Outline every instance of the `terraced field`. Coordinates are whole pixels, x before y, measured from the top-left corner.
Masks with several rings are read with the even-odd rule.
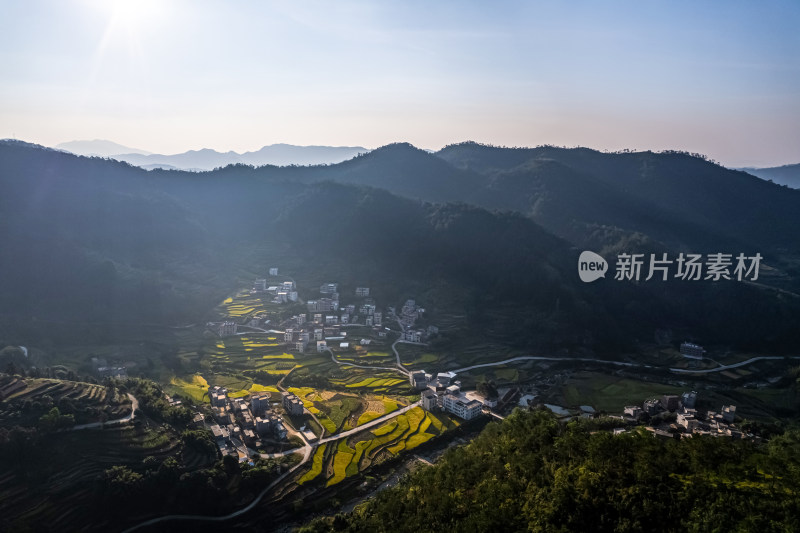
[[[196,374],[182,379],[176,377],[171,379],[170,384],[178,394],[189,397],[197,403],[203,403],[209,401],[208,394],[209,384],[201,374]]]
[[[407,380],[402,378],[402,375],[397,372],[347,367],[343,367],[342,376],[330,378],[331,383],[338,386],[353,390],[365,389],[372,393],[403,395],[408,393],[409,385]]]
[[[435,415],[420,408],[416,407],[382,425],[360,433],[347,439],[340,440],[335,443],[328,443],[326,449],[318,448],[314,456],[312,466],[298,481],[302,484],[323,478],[326,486],[332,486],[382,460],[415,448],[432,438],[450,429],[457,427],[458,423],[445,415]]]
[[[368,349],[360,346],[353,350],[353,349],[342,351],[337,350],[337,359],[342,362],[347,362],[359,365],[376,366],[393,366],[397,363],[394,354],[384,349]]]
[[[91,439],[87,439],[84,432],[67,432],[53,436],[58,442],[53,443],[47,461],[37,463],[35,468],[26,468],[23,474],[12,468],[0,474],[0,500],[4,518],[11,523],[15,520],[24,518],[39,526],[36,530],[50,531],[55,523],[61,531],[78,531],[87,525],[87,511],[86,502],[95,500],[95,480],[104,470],[116,465],[140,466],[145,457],[152,456],[160,459],[177,454],[179,440],[167,434],[138,427],[115,427],[94,432]],[[94,528],[99,531],[113,529],[112,525],[95,523]],[[35,483],[38,490],[29,490],[31,483]]]
[[[313,457],[311,469],[302,476],[298,481],[300,485],[312,480],[321,474],[323,466],[325,452],[327,447],[327,443],[324,443],[317,448]]]
[[[224,316],[236,318],[246,318],[257,313],[264,312],[266,309],[265,305],[270,299],[266,296],[262,297],[259,295],[251,295],[247,290],[238,292],[235,296],[227,298],[218,306],[217,310]]]
[[[25,425],[25,420],[17,418],[12,419],[8,416],[10,412],[19,410],[19,406],[29,402],[33,403],[59,405],[60,402],[68,400],[75,408],[75,419],[78,424],[96,421],[96,417],[89,419],[90,413],[97,413],[102,409],[110,420],[123,417],[130,413],[130,401],[126,395],[120,393],[115,389],[109,389],[102,385],[80,382],[33,378],[23,379],[25,387],[16,388],[14,393],[0,403],[0,425],[6,422],[12,425],[21,424]]]

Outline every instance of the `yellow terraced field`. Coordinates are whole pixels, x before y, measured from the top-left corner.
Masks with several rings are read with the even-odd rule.
[[[316,478],[322,471],[324,454],[328,443],[324,443],[317,448],[313,457],[311,469],[297,481],[301,485]]]
[[[338,445],[337,451],[334,457],[333,468],[333,476],[327,481],[327,486],[330,486],[340,482],[347,477],[347,470],[355,455],[356,451],[346,445],[346,440],[342,439]]]

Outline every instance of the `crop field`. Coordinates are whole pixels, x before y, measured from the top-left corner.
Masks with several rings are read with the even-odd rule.
[[[27,401],[34,402],[47,402],[57,406],[61,400],[69,400],[77,409],[75,415],[77,424],[96,421],[95,417],[90,420],[82,409],[88,409],[103,410],[111,420],[125,416],[130,413],[130,401],[127,396],[115,390],[108,389],[102,385],[80,382],[33,378],[18,380],[13,393],[0,404],[0,426],[4,420],[12,421],[16,424],[24,423],[19,419],[10,419],[8,415],[12,411],[18,411],[20,406]]]
[[[355,416],[364,410],[363,401],[358,395],[351,395],[327,391],[320,391],[307,387],[298,388],[288,387],[288,391],[294,394],[303,401],[305,407],[318,418],[320,422],[330,435],[342,430],[352,429],[351,418],[359,419]]]
[[[390,413],[398,409],[400,404],[393,400],[385,396],[381,397],[377,396],[367,401],[364,411],[360,415],[357,421],[357,427],[370,421]]]
[[[398,343],[396,347],[402,363],[406,367],[412,367],[415,369],[423,368],[429,372],[434,370],[439,371],[441,356],[430,352],[427,347],[402,343]]]
[[[572,376],[562,388],[561,393],[565,407],[577,407],[581,405],[589,405],[598,410],[609,412],[621,412],[626,405],[642,403],[645,399],[666,394],[681,394],[684,389],[677,387],[663,384],[616,377],[594,372],[579,372]],[[554,398],[557,404],[559,399]]]
[[[329,380],[335,385],[349,389],[367,389],[372,393],[406,394],[409,388],[408,381],[398,372],[347,367],[343,367],[342,377],[334,377]]]
[[[276,388],[278,387],[261,385],[253,382],[248,388],[237,391],[229,392],[228,397],[235,398],[247,397],[253,394],[261,392],[269,392],[274,400],[278,400],[280,391]]]
[[[442,372],[479,364],[488,363],[506,359],[525,354],[517,352],[505,346],[482,342],[472,339],[468,342],[459,338],[453,342],[453,347],[443,352],[432,353],[428,347],[404,343],[398,343],[396,347],[404,367],[418,369],[422,368],[429,372]]]
[[[361,346],[354,350],[349,350],[342,353],[337,350],[337,359],[342,362],[348,362],[360,365],[383,366],[393,366],[397,363],[393,353],[374,349],[367,350]]]
[[[111,428],[92,432],[92,438],[87,438],[86,432],[67,432],[51,437],[57,440],[48,456],[48,460],[27,466],[23,474],[13,468],[0,474],[0,499],[3,503],[4,517],[11,523],[17,519],[25,518],[38,525],[35,530],[49,530],[57,523],[59,530],[74,531],[86,526],[86,501],[94,500],[95,480],[104,470],[116,465],[130,465],[137,468],[146,457],[151,456],[161,459],[177,454],[179,444],[178,439],[161,431],[128,426]],[[112,525],[92,524],[99,529],[113,529]]]
[[[260,295],[251,295],[248,290],[238,292],[235,296],[225,299],[218,307],[218,311],[225,316],[237,318],[242,318],[265,310],[265,303],[269,301],[265,295],[263,300]]]
[[[314,479],[322,473],[323,464],[325,452],[327,447],[327,443],[324,443],[317,448],[312,459],[312,465],[311,469],[298,479],[298,483],[301,485]]]
[[[209,401],[208,394],[209,384],[201,374],[196,374],[184,379],[175,377],[170,380],[170,384],[178,394],[189,397],[196,403],[202,403]]]
[[[404,451],[413,449],[432,438],[459,425],[445,415],[435,415],[420,408],[416,407],[376,428],[362,432],[352,438],[339,440],[335,449],[329,444],[328,448],[334,450],[326,458],[324,453],[317,450],[311,470],[300,478],[303,484],[316,478],[324,471],[327,486],[334,485],[368,467],[382,458],[388,458]]]

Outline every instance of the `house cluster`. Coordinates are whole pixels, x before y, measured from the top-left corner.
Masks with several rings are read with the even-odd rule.
[[[256,279],[252,289],[250,293],[264,293],[273,296],[272,302],[280,304],[290,302],[296,302],[298,299],[298,294],[295,282],[293,281],[285,281],[278,285],[273,285],[267,286],[267,279]]]
[[[408,299],[401,309],[400,313],[397,317],[402,329],[401,334],[401,340],[409,342],[424,342],[428,337],[438,334],[439,329],[435,326],[430,326],[426,329],[415,328],[414,326],[418,318],[425,313],[425,309],[417,305],[414,299]]]
[[[440,373],[434,376],[423,371],[410,372],[409,378],[410,384],[416,389],[421,391],[421,402],[423,409],[433,412],[442,411],[453,414],[465,420],[470,420],[482,414],[483,408],[486,403],[477,393],[461,391],[461,381],[453,381],[455,374],[448,372]]]
[[[320,298],[306,301],[307,312],[292,317],[284,322],[284,342],[298,352],[307,352],[309,344],[316,345],[316,352],[322,352],[328,349],[330,341],[346,341],[347,334],[341,327],[353,324],[359,324],[373,327],[379,337],[385,337],[387,333],[381,328],[383,321],[383,313],[378,311],[374,299],[368,297],[369,287],[358,287],[355,294],[364,298],[359,306],[352,304],[341,306],[338,283],[323,283],[320,287]],[[340,342],[338,347],[349,348],[349,342]],[[363,323],[359,321],[363,318]]]
[[[257,447],[261,445],[262,439],[285,440],[287,436],[287,432],[280,415],[273,411],[270,393],[256,393],[247,398],[229,398],[227,388],[216,386],[209,390],[209,394],[213,416],[215,423],[209,427],[219,448],[223,455],[238,455],[237,449],[239,441],[250,447]]]
[[[306,314],[302,313],[287,320],[284,324],[284,342],[292,349],[299,352],[305,352],[310,344],[316,344],[316,352],[324,352],[328,347],[328,340],[343,340],[346,336],[346,332],[341,332],[336,315],[325,315],[319,312],[312,315],[309,321]]]
[[[708,411],[704,414],[696,410],[697,392],[684,392],[681,396],[673,395],[664,395],[660,398],[651,398],[643,402],[642,406],[625,406],[624,414],[636,420],[645,413],[651,416],[667,411],[676,414],[675,422],[670,425],[669,430],[655,427],[647,427],[657,436],[667,436],[671,437],[676,434],[686,437],[697,435],[724,436],[738,438],[743,438],[743,433],[735,427],[736,405],[723,406],[721,412]]]

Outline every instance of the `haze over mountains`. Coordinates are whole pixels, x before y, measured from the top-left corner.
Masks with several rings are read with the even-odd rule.
[[[739,169],[766,180],[770,180],[775,183],[788,186],[796,189],[800,189],[800,163],[798,164],[793,164],[776,167],[762,168],[745,168]]]
[[[94,140],[92,141],[75,141],[59,144],[54,148],[68,151],[78,155],[107,157],[149,169],[158,168],[192,170],[211,170],[233,164],[241,164],[257,166],[272,165],[278,166],[297,165],[320,165],[337,163],[369,151],[362,147],[298,146],[287,144],[276,144],[265,146],[256,151],[238,153],[233,151],[223,152],[205,148],[172,155],[157,154],[117,144],[110,141]]]
[[[81,335],[80,323],[102,324],[105,336],[134,323],[188,324],[205,319],[210,308],[275,262],[290,266],[301,287],[322,283],[323,277],[380,287],[388,302],[416,296],[430,303],[431,312],[458,315],[460,336],[479,326],[484,337],[530,350],[588,350],[617,356],[638,340],[651,341],[656,330],[713,344],[778,352],[794,349],[800,340],[795,320],[800,314],[800,193],[686,154],[649,152],[606,154],[587,149],[535,148],[510,150],[463,142],[432,154],[405,144],[389,145],[336,165],[312,167],[232,166],[205,173],[141,169],[111,160],[89,159],[16,141],[0,142],[0,285],[0,326],[23,342],[26,328],[40,330],[43,319],[54,337],[60,334],[52,324],[69,323],[66,334]],[[606,279],[590,285],[579,282],[575,263],[582,248],[610,255],[623,251],[638,253],[760,253],[765,257],[759,282],[624,282]]]

